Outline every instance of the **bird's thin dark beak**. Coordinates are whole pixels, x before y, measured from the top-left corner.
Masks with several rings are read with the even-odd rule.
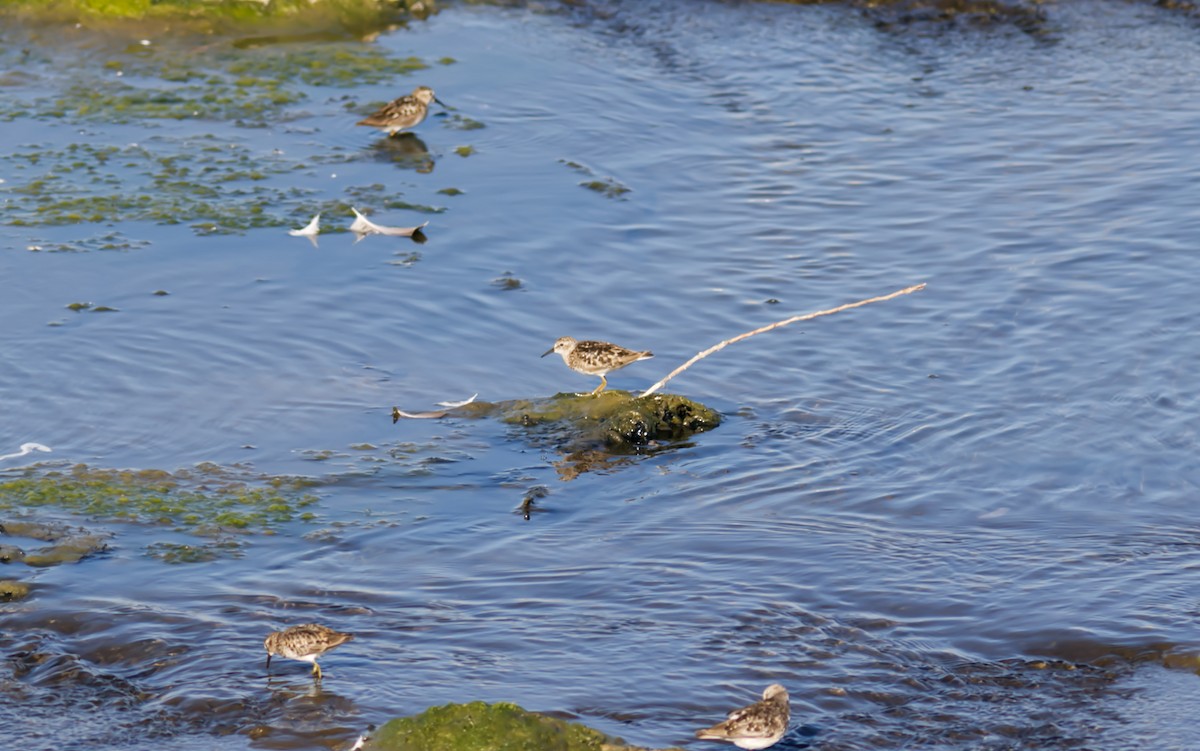
[[[269,652],[267,657],[266,664],[266,669],[268,672],[272,655]]]
[[[551,348],[541,355],[541,357],[544,357],[554,352],[554,348],[553,347]]]
[[[447,110],[451,108],[447,105],[441,100],[434,96],[433,101],[437,103]]]

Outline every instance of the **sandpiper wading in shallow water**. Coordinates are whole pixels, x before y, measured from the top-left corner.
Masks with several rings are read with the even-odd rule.
[[[444,107],[444,103],[435,96],[433,89],[425,86],[418,86],[411,94],[403,96],[383,106],[376,112],[355,124],[362,126],[374,127],[387,132],[390,137],[403,130],[415,127],[426,118],[430,102],[436,102]]]
[[[597,395],[607,386],[606,374],[637,361],[654,357],[650,351],[633,351],[611,343],[591,340],[579,341],[566,336],[556,340],[553,347],[542,354],[542,358],[552,353],[559,353],[568,367],[577,372],[587,375],[596,375],[601,377],[601,384],[590,394]]]
[[[323,676],[317,661],[318,657],[353,638],[352,634],[339,632],[319,624],[304,624],[291,627],[268,635],[265,640],[264,645],[268,654],[267,665],[268,671],[272,655],[278,655],[290,659],[312,663],[312,673],[319,679]]]
[[[695,732],[698,739],[719,740],[731,742],[739,748],[755,751],[768,748],[781,740],[787,730],[790,715],[788,693],[781,684],[772,684],[763,691],[763,700],[743,708],[730,712],[726,720],[712,727]]]

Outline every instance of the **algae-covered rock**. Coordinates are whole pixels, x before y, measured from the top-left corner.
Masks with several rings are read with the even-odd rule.
[[[541,434],[568,450],[577,451],[589,446],[601,446],[613,453],[630,453],[654,441],[681,441],[696,433],[715,428],[720,422],[719,412],[679,395],[659,394],[637,399],[627,391],[609,390],[594,396],[563,393],[544,399],[524,399],[490,403],[477,401],[441,412],[412,415],[393,409],[393,420],[408,416],[434,417],[451,416],[476,418],[493,417],[503,422],[542,430]]]
[[[29,566],[44,567],[77,562],[88,556],[105,551],[108,546],[106,535],[92,533],[84,529],[60,524],[50,524],[33,521],[7,521],[0,525],[0,535],[32,538],[50,543],[46,546],[30,551],[26,551],[14,545],[0,542],[0,563],[21,562]]]
[[[393,719],[381,727],[365,745],[366,751],[643,751],[586,726],[527,711],[514,704],[474,702],[466,704],[451,704],[431,708],[413,717]]]
[[[29,595],[29,586],[21,582],[10,580],[0,580],[0,602],[13,601],[22,599]]]
[[[91,555],[106,551],[108,546],[105,536],[94,534],[79,534],[61,539],[48,546],[29,553],[24,557],[23,561],[26,565],[38,567],[45,567],[77,562]]]
[[[595,396],[560,393],[548,400],[508,403],[501,416],[501,421],[526,425],[562,423],[572,425],[582,439],[601,442],[609,448],[638,447],[656,440],[677,441],[716,427],[720,421],[719,413],[699,403],[678,395],[658,394],[643,398],[635,398],[628,392],[613,390]]]
[[[5,564],[14,562],[18,562],[25,558],[25,552],[17,546],[5,544],[0,544],[0,564]]]
[[[492,403],[476,401],[434,412],[408,413],[393,407],[393,422],[406,418],[439,418],[443,417],[478,418],[491,417],[518,427],[525,438],[537,446],[558,450],[564,457],[554,465],[562,478],[568,481],[587,471],[609,469],[632,460],[632,456],[670,449],[696,433],[715,428],[720,422],[720,414],[704,405],[681,396],[669,394],[635,397],[626,391],[608,390],[594,396],[560,393],[550,398],[513,400]]]

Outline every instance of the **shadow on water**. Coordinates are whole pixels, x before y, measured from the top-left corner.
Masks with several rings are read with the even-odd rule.
[[[402,132],[395,136],[378,138],[372,143],[371,148],[374,159],[404,169],[410,169],[422,174],[433,173],[435,162],[425,142],[416,134],[409,132]]]

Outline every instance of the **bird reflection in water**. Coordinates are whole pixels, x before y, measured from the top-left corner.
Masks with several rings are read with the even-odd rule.
[[[435,162],[423,140],[414,133],[403,132],[393,136],[377,139],[372,146],[376,160],[390,163],[401,169],[412,169],[421,174],[427,174],[433,171]]]

